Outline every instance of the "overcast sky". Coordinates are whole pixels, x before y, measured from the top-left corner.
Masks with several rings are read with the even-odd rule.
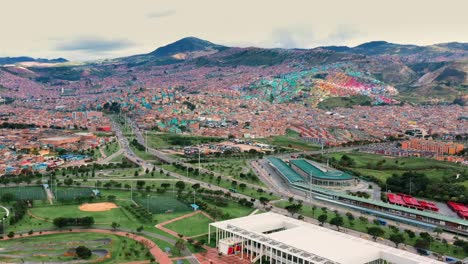
[[[187,36],[194,36],[219,44],[244,47],[249,46],[295,48],[311,48],[323,45],[347,45],[352,46],[372,40],[384,40],[397,43],[405,43],[425,45],[450,41],[468,42],[468,0],[270,0],[171,0],[167,1],[149,0],[0,0],[0,56],[27,56],[53,58],[62,57],[72,60],[85,60],[116,57],[150,52],[156,48]]]

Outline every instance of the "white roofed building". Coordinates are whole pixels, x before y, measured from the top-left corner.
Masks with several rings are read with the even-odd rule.
[[[280,264],[313,264],[317,263],[326,264],[426,264],[444,263],[433,259],[357,237],[281,215],[270,212],[212,223],[209,227],[209,233],[215,233],[218,251],[226,255],[237,255],[241,258],[249,258],[252,264],[258,261],[268,260],[264,263]]]

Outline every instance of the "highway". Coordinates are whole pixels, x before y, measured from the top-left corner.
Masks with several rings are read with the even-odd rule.
[[[268,164],[266,159],[252,161],[251,165],[260,178],[268,187],[267,191],[275,194],[286,200],[292,196],[296,201],[301,200],[305,206],[317,206],[317,208],[326,207],[332,211],[336,210],[343,215],[351,211],[356,217],[363,216],[372,221],[372,217],[350,208],[342,207],[311,199],[309,194],[299,190],[291,189],[273,169]],[[150,170],[154,167],[161,169],[161,168],[143,160],[137,158],[129,146],[128,140],[122,133],[119,126],[116,123],[114,128],[119,141],[123,147],[124,153],[126,157],[143,167]],[[224,188],[191,178],[172,172],[163,169],[164,173],[169,173],[169,175],[177,179],[185,181],[193,184],[198,183],[204,188],[229,192],[229,189]],[[182,163],[160,151],[148,147],[148,151],[159,159],[167,163],[177,162]],[[427,232],[427,230],[413,226],[392,221],[386,221],[391,225],[397,226],[400,230],[408,229],[417,232]],[[138,142],[146,147],[146,143],[140,130],[129,119]],[[355,149],[353,146],[348,148],[339,148],[327,149],[325,152],[329,153],[334,152],[351,151]],[[341,228],[348,233],[360,237],[368,238],[366,234]],[[446,233],[442,233],[440,237],[450,242],[454,241],[452,234]],[[287,211],[273,206],[271,209],[284,215],[288,215]],[[230,193],[233,197],[250,199],[251,197],[237,193]],[[266,209],[257,199],[253,205],[258,209]],[[377,242],[389,245],[394,245],[389,240],[379,239]],[[323,151],[316,151],[302,152],[299,154],[318,154]],[[285,158],[296,154],[283,154],[275,155],[275,157],[281,157]],[[305,220],[309,222],[315,223],[318,222],[314,219],[306,217]],[[413,247],[407,247],[409,251],[414,252]],[[202,172],[212,172],[207,170],[202,169]],[[223,175],[220,175],[225,178],[230,178]]]

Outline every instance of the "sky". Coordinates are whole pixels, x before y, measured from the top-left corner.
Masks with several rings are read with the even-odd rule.
[[[373,40],[383,40],[395,43],[425,45],[455,41],[460,42],[468,42],[467,0],[319,0],[234,0],[230,1],[220,0],[126,0],[0,0],[0,57],[11,56],[28,56],[44,58],[54,58],[61,57],[76,61],[80,61],[119,57],[145,53],[184,37],[193,36],[223,45],[244,47],[253,46],[268,48],[311,48],[327,45],[342,45],[353,46]]]

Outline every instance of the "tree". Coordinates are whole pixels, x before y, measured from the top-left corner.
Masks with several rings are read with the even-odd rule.
[[[403,235],[400,233],[395,233],[390,235],[389,240],[393,242],[393,244],[394,242],[397,249],[400,243],[404,243],[405,239]]]
[[[318,220],[321,224],[322,225],[325,223],[328,217],[327,214],[323,214],[319,216],[318,219]]]
[[[404,232],[407,233],[408,237],[412,239],[413,238],[415,237],[415,234],[412,230],[406,229],[405,228]]]
[[[262,197],[259,198],[260,203],[264,206],[264,207],[268,204],[269,200],[268,198],[262,196]]]
[[[430,246],[430,242],[428,240],[422,239],[417,239],[414,245],[415,248],[422,249],[428,249]]]
[[[239,184],[239,188],[242,190],[246,190],[244,189],[248,186],[244,183],[240,183],[242,184]]]
[[[293,203],[294,202],[294,198],[293,197],[289,197],[288,199],[289,203]]]
[[[421,232],[419,235],[421,238],[430,242],[434,240],[433,239],[431,235],[429,233],[425,232]]]
[[[137,186],[136,186],[138,190],[144,189],[143,188],[146,183],[146,182],[142,180],[138,180],[136,183]]]
[[[339,227],[344,225],[344,221],[342,217],[340,216],[336,216],[330,220],[330,224],[331,224],[337,227],[337,230],[339,230]]]
[[[13,238],[15,235],[16,234],[12,231],[10,231],[7,235],[8,238]]]
[[[312,217],[316,216],[315,215],[315,211],[317,208],[314,204],[312,207]]]
[[[437,237],[439,237],[442,232],[443,234],[443,232],[442,228],[438,227],[437,227],[432,231],[437,234]]]
[[[12,202],[15,198],[14,194],[10,193],[5,193],[1,196],[0,201],[3,203],[8,203]]]
[[[379,227],[372,226],[367,228],[367,233],[372,236],[373,240],[376,241],[378,236],[379,238],[385,234],[385,231]]]
[[[182,192],[185,188],[185,183],[182,181],[177,181],[175,185],[175,187],[179,190],[177,191]]]
[[[299,212],[302,206],[301,204],[292,204],[285,207],[285,209],[290,213],[291,213],[292,216],[294,216],[294,214]]]
[[[161,186],[162,188],[167,189],[172,185],[169,183],[162,183]]]
[[[78,246],[75,250],[77,257],[81,259],[88,259],[90,258],[92,253],[90,249],[84,246]]]
[[[353,219],[355,219],[353,214],[351,212],[347,212],[346,215],[350,223],[351,222],[355,220]]]
[[[196,183],[192,185],[192,188],[196,191],[200,188],[200,184],[198,183]]]
[[[114,231],[121,225],[116,222],[112,222],[111,226]]]
[[[58,217],[53,219],[53,223],[56,227],[60,228],[64,227],[68,224],[68,220],[66,218],[62,217]]]
[[[175,244],[175,247],[180,251],[181,251],[185,250],[186,246],[186,241],[181,238],[179,238]]]

